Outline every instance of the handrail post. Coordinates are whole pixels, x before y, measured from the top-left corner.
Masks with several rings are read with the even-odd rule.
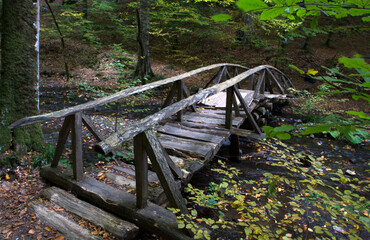
[[[83,169],[82,148],[82,112],[78,112],[73,115],[72,134],[72,153],[73,169],[73,173],[74,179],[78,181],[82,180],[83,176]]]
[[[147,205],[148,193],[148,165],[147,154],[145,150],[144,144],[144,140],[145,136],[144,133],[140,133],[134,137],[134,161],[135,165],[136,187],[136,204],[138,209],[141,209],[146,207]]]
[[[183,85],[181,80],[180,80],[176,82],[177,88],[177,101],[181,101],[183,98]],[[180,122],[182,121],[183,111],[184,110],[181,110],[177,112],[177,121]]]
[[[226,91],[227,91],[226,100],[226,110],[225,127],[227,129],[231,129],[232,127],[232,113],[233,97],[234,93],[233,91],[233,87],[228,87]]]

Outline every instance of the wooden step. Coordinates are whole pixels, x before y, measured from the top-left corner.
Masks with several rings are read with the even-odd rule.
[[[73,195],[59,188],[55,187],[51,187],[46,189],[42,192],[42,196],[52,202],[65,209],[69,212],[79,216],[89,221],[95,225],[100,226],[115,236],[120,239],[126,239],[128,240],[135,239],[138,233],[139,229],[136,225],[118,218],[115,216],[100,209],[95,206],[88,203],[77,198]]]
[[[48,166],[42,168],[40,172],[41,177],[69,191],[73,192],[90,203],[104,210],[112,213],[121,218],[133,223],[141,228],[159,235],[166,239],[193,239],[177,228],[176,216],[171,212],[155,204],[149,202],[147,207],[142,209],[137,209],[135,196],[100,182],[93,178],[85,176],[80,182],[73,179],[72,169],[65,169],[61,167],[52,168]]]

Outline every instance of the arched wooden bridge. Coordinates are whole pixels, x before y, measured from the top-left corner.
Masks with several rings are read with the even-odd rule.
[[[294,88],[292,83],[280,70],[268,65],[259,66],[251,69],[239,65],[224,63],[201,68],[173,77],[145,85],[124,90],[109,96],[58,111],[36,116],[27,117],[12,124],[8,128],[15,128],[60,118],[65,118],[59,137],[53,161],[50,166],[44,167],[41,171],[41,176],[58,186],[74,192],[80,197],[103,209],[131,222],[142,228],[170,239],[190,239],[187,233],[177,229],[176,218],[172,213],[157,205],[148,201],[148,192],[153,174],[158,179],[169,204],[185,213],[187,209],[181,194],[181,186],[190,180],[191,176],[213,157],[228,138],[230,138],[233,157],[237,158],[239,153],[238,135],[262,134],[261,127],[265,122],[264,117],[272,108],[272,101],[287,98],[288,88]],[[134,139],[134,174],[136,181],[136,196],[117,189],[84,175],[82,143],[82,130],[84,124],[99,142],[94,149],[105,154],[116,151],[122,143]],[[129,96],[163,86],[169,84],[173,84],[161,110],[119,130],[106,138],[102,136],[84,112]],[[192,95],[184,83],[184,79],[216,70],[216,72],[203,89]],[[69,134],[72,139],[72,170],[58,165]],[[239,129],[244,121],[248,121],[254,132]],[[149,170],[148,157],[151,168],[155,174]]]

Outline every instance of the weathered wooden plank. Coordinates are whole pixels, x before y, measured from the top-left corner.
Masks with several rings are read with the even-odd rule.
[[[213,118],[201,117],[189,115],[188,114],[183,117],[184,121],[189,121],[199,123],[211,124],[222,125],[224,126],[225,122],[225,119],[221,119],[217,118],[218,119]],[[244,120],[244,118],[240,117],[235,117],[232,121],[232,125],[235,126],[239,127],[243,122]]]
[[[42,196],[52,202],[72,213],[81,217],[91,222],[97,226],[100,226],[120,239],[135,239],[138,233],[139,229],[136,225],[118,218],[115,216],[98,208],[97,207],[86,202],[80,200],[73,195],[59,188],[55,187],[51,187],[46,189],[42,192]]]
[[[83,177],[83,164],[82,153],[83,155],[82,148],[82,112],[78,112],[73,115],[72,134],[72,160],[73,172],[74,178],[78,181],[82,179]]]
[[[73,221],[73,220],[59,214],[52,210],[51,211],[47,208],[39,201],[32,201],[30,206],[35,212],[37,217],[47,224],[60,232],[65,235],[67,239],[83,239],[94,240],[103,239],[98,236],[92,235],[89,231]]]
[[[216,134],[221,136],[228,135],[229,135],[229,131],[222,126],[220,125],[207,124],[203,123],[185,122],[185,121],[181,123],[181,125],[187,127],[197,129],[201,131],[208,131],[211,133],[210,131],[212,131],[212,134]]]
[[[137,208],[139,209],[144,208],[147,206],[148,194],[148,164],[147,155],[145,149],[145,145],[144,141],[146,137],[144,133],[140,133],[134,137],[134,160],[135,164],[136,186],[136,190]]]
[[[103,209],[116,215],[121,218],[131,222],[143,229],[157,234],[167,239],[192,239],[177,228],[176,216],[171,212],[159,206],[149,202],[146,208],[139,210],[136,209],[136,199],[132,194],[126,193],[113,187],[100,182],[94,178],[86,177],[81,181],[78,182],[71,178],[71,173],[70,169],[63,170],[62,168],[58,167],[57,168],[43,167],[40,172],[40,175],[47,180],[67,190],[69,190],[75,193],[81,198]]]
[[[112,167],[114,170],[122,172],[130,176],[135,177],[135,166],[130,164],[128,164],[121,162],[120,165],[122,166],[113,165],[113,167]],[[156,174],[153,172],[149,170],[148,171],[148,181],[151,183],[156,182],[160,181],[159,180]]]
[[[51,164],[51,167],[55,167],[57,166],[64,149],[65,144],[67,140],[72,127],[73,121],[73,116],[67,116],[64,121],[60,131],[59,133],[58,140],[54,155],[53,160]]]
[[[82,104],[57,111],[41,115],[34,116],[23,118],[10,125],[9,128],[14,128],[28,125],[36,123],[43,122],[54,119],[68,116],[78,112],[80,112],[113,102],[128,96],[156,88],[167,84],[172,83],[185,78],[190,77],[205,71],[211,70],[215,68],[226,66],[232,66],[247,69],[243,66],[235,64],[222,63],[220,64],[216,64],[200,68],[169,78],[151,83],[142,86],[134,87],[129,89],[125,89],[119,92],[106,97],[101,98]],[[272,68],[274,67],[266,65],[262,68],[268,67]]]
[[[220,92],[205,99],[201,101],[201,103],[207,106],[210,106],[218,108],[226,108],[226,92]],[[250,104],[253,100],[253,97],[254,91],[248,90],[239,89],[239,90],[243,97],[246,103],[247,102],[249,106]],[[237,98],[236,100],[238,105],[240,105],[240,102]]]
[[[220,144],[220,143],[225,141],[225,137],[223,137],[216,135],[210,134],[203,132],[199,132],[193,131],[196,129],[191,129],[183,127],[179,124],[177,128],[176,126],[169,124],[167,124],[157,129],[158,132],[168,135],[171,135],[183,138],[198,140]]]
[[[163,149],[159,140],[155,134],[153,130],[148,130],[144,132],[145,136],[145,141],[147,141],[145,148],[152,162],[152,166],[157,174],[158,177],[168,199],[172,207],[180,209],[183,214],[189,213],[188,212],[184,199],[182,197],[181,192],[177,185],[171,172],[171,170],[168,164],[166,154]]]
[[[187,153],[191,156],[198,157],[200,157],[204,159],[208,159],[209,158],[213,155],[214,149],[218,148],[218,144],[211,143],[207,142],[203,142],[194,140],[181,138],[168,135],[160,134],[159,135],[159,139],[161,143],[165,149],[169,149],[173,148],[179,151]]]

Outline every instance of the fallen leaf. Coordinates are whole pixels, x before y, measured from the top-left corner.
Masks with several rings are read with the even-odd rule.
[[[7,180],[11,179],[10,178],[10,177],[7,173],[5,176],[6,181]]]
[[[52,229],[52,227],[48,226],[44,228],[46,229],[44,230],[51,231]]]
[[[31,229],[27,232],[30,234],[35,234],[35,231],[32,229]]]
[[[53,240],[64,240],[64,235],[60,235],[56,236],[57,237]]]

